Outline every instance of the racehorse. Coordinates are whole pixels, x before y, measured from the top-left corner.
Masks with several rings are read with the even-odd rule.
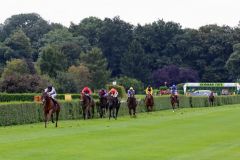
[[[55,127],[57,127],[58,119],[60,110],[60,106],[59,103],[56,102],[56,106],[54,102],[54,100],[47,94],[49,93],[43,92],[41,97],[42,103],[43,101],[44,110],[44,114],[45,128],[47,127],[47,123],[49,120],[51,115],[52,124],[53,123],[54,123],[53,117],[53,113],[56,113],[56,122]]]
[[[98,111],[99,109],[100,118],[106,117],[105,116],[108,106],[107,97],[100,97],[99,100],[99,107]]]
[[[173,111],[174,113],[175,109],[176,103],[178,108],[179,108],[179,99],[177,95],[171,94],[170,99]]]
[[[86,119],[93,118],[94,114],[94,110],[95,104],[94,100],[90,98],[91,97],[85,95],[84,93],[82,96],[82,109],[84,121]]]
[[[127,101],[129,103],[127,103],[129,111],[129,115],[132,116],[133,114],[134,118],[136,116],[136,112],[137,102],[135,97],[133,96],[135,95],[130,95],[130,96]]]
[[[208,98],[210,105],[211,106],[215,105],[214,104],[215,98],[213,93],[212,91]]]
[[[150,93],[146,95],[145,100],[145,105],[147,109],[147,112],[149,112],[153,110],[154,101],[153,97]]]
[[[120,103],[118,99],[116,98],[118,97],[114,97],[110,95],[108,95],[107,100],[109,112],[109,121],[111,117],[115,118],[116,121],[118,114],[118,112],[120,107]]]

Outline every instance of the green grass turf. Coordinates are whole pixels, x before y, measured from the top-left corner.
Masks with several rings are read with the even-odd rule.
[[[240,105],[231,105],[220,107],[198,108],[181,109],[173,113],[171,110],[138,114],[137,118],[130,118],[129,116],[121,117],[117,120],[99,119],[83,121],[84,120],[66,121],[59,121],[59,128],[54,128],[53,124],[49,124],[46,130],[43,123],[17,126],[0,127],[0,160],[7,160],[77,160],[144,160],[148,159],[155,160],[240,160]]]

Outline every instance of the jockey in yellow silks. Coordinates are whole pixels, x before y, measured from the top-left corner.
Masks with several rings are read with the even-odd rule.
[[[153,88],[149,85],[146,89],[145,91],[147,95],[148,94],[153,95]]]

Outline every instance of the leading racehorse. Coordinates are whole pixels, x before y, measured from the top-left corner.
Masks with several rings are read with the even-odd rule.
[[[130,97],[128,97],[127,103],[129,111],[129,115],[132,116],[133,114],[134,118],[136,116],[136,112],[137,102],[135,97],[133,97],[135,96],[131,94]]]
[[[145,98],[145,105],[147,109],[148,112],[153,111],[154,100],[152,95],[149,93],[148,93]]]
[[[175,109],[176,103],[178,108],[179,108],[179,100],[178,95],[171,94],[170,99],[173,111],[174,113]]]
[[[93,118],[94,114],[94,110],[95,104],[94,100],[88,96],[87,96],[84,94],[82,94],[82,109],[84,121],[86,119]]]
[[[52,122],[54,123],[53,118],[53,113],[56,113],[56,122],[55,127],[57,127],[58,119],[60,110],[60,106],[59,103],[57,103],[55,104],[53,100],[48,94],[49,93],[43,92],[41,98],[42,101],[44,106],[44,116],[45,124],[45,128],[47,127],[47,123],[49,120],[51,115]]]

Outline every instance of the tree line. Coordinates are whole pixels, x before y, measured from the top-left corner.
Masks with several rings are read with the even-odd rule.
[[[142,87],[150,84],[156,87],[166,84],[202,81],[203,82],[222,82],[235,81],[239,79],[240,71],[237,69],[240,64],[240,27],[220,26],[214,24],[203,26],[198,29],[182,28],[179,23],[158,20],[149,24],[135,26],[120,19],[120,17],[106,18],[102,20],[96,17],[89,17],[82,20],[77,24],[71,23],[69,28],[57,23],[49,23],[36,13],[13,15],[0,25],[0,72],[1,76],[0,85],[1,92],[38,92],[49,83],[53,83],[60,92],[79,92],[83,86],[87,85],[95,89],[103,88],[108,83],[115,80],[120,83],[130,85],[136,85],[139,91]]]

